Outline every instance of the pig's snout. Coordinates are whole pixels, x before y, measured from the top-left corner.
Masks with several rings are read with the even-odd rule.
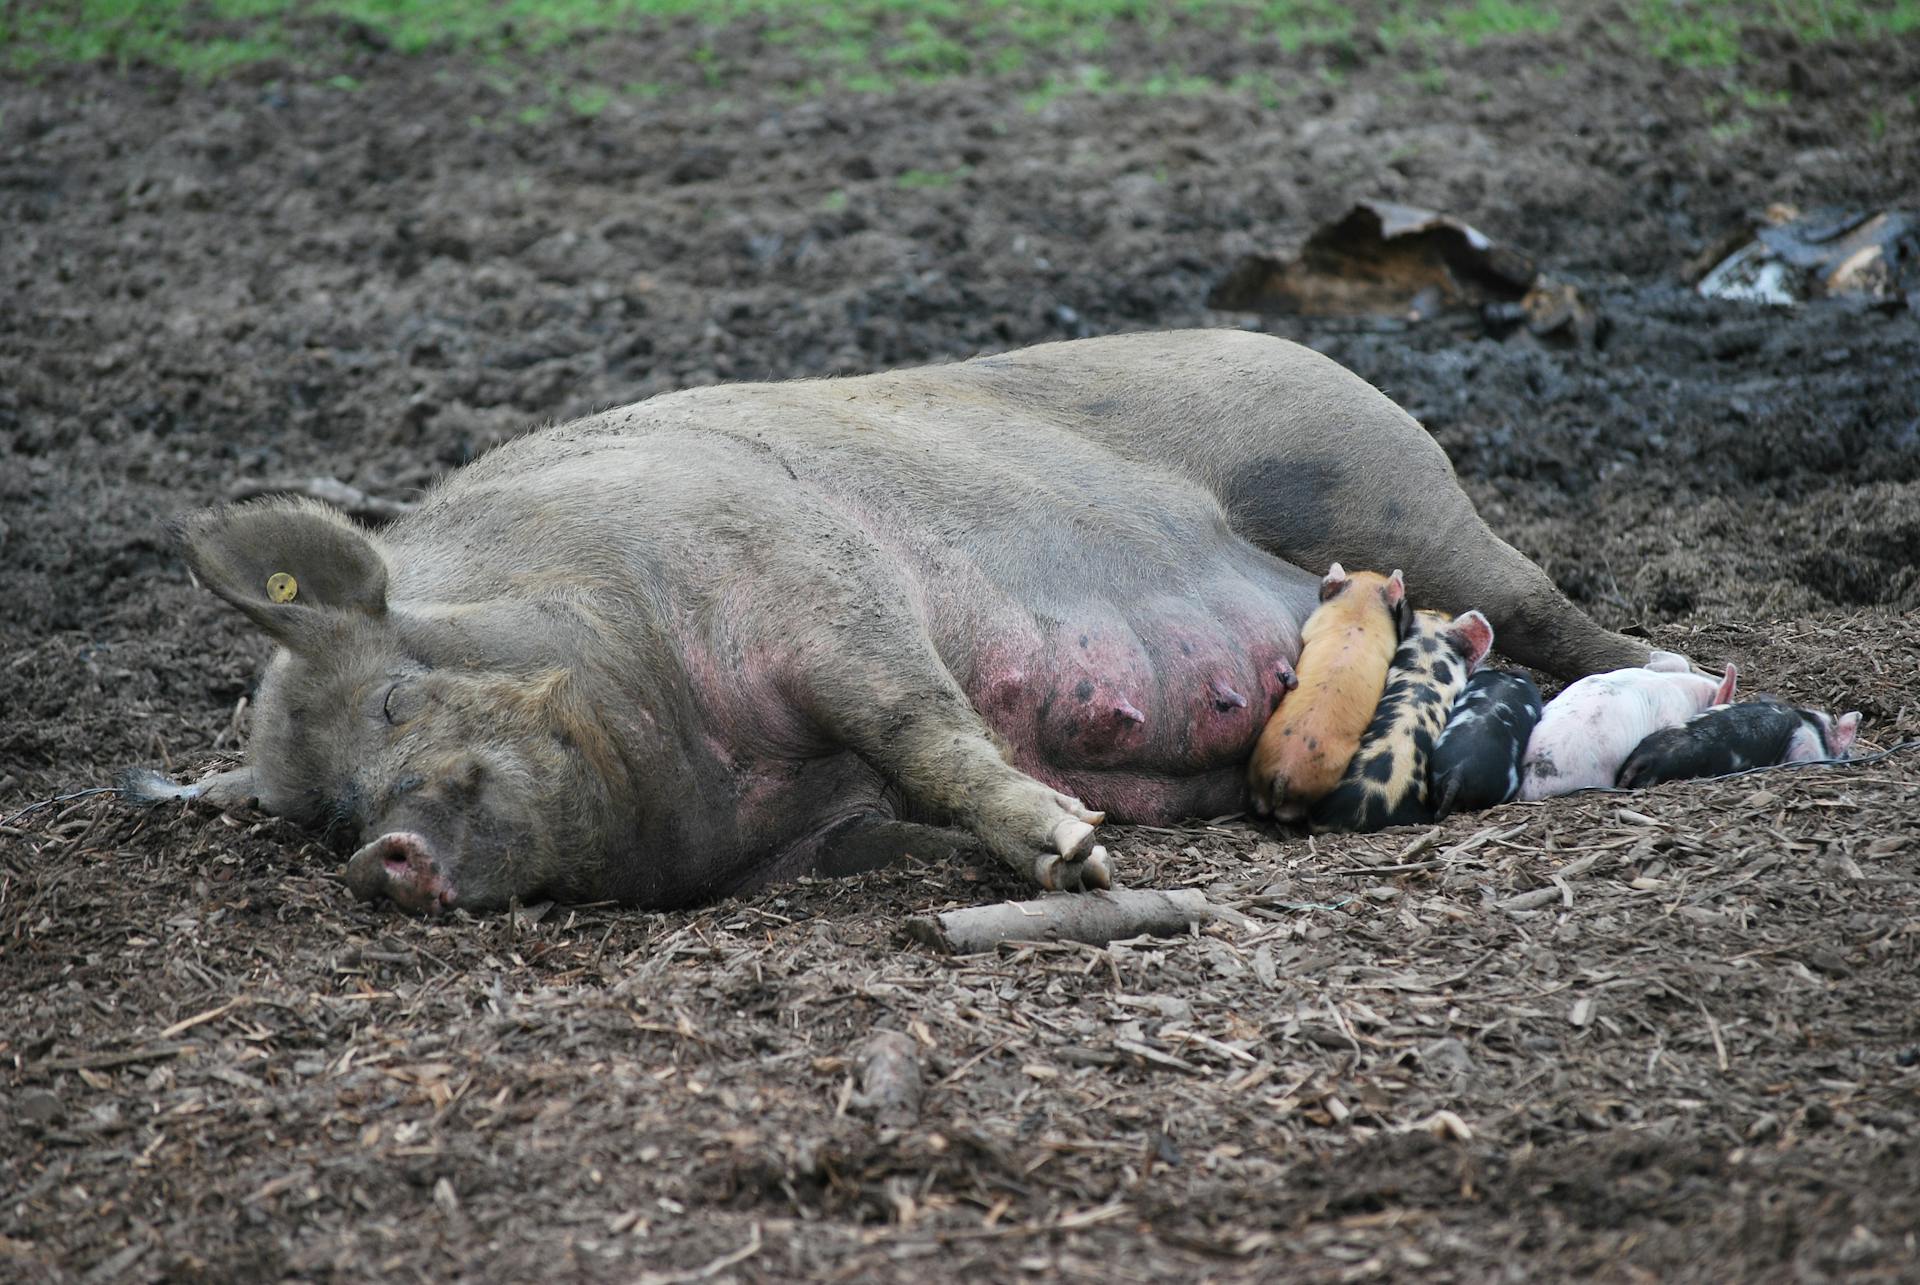
[[[346,866],[346,880],[356,896],[369,901],[385,896],[404,910],[430,915],[452,905],[456,896],[454,886],[437,861],[430,844],[422,835],[405,830],[386,833],[357,851]]]

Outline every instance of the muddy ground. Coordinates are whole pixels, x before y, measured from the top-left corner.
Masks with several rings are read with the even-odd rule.
[[[922,863],[665,916],[599,906],[423,923],[353,903],[330,850],[279,822],[81,798],[16,815],[138,762],[192,772],[234,757],[262,644],[189,583],[159,524],[248,480],[322,474],[400,499],[525,426],[699,382],[870,370],[1118,329],[1266,324],[1348,362],[1424,418],[1493,522],[1594,614],[1811,704],[1864,711],[1863,752],[1920,736],[1920,316],[1835,302],[1784,312],[1697,300],[1684,266],[1771,201],[1873,207],[1920,192],[1920,44],[1750,48],[1743,110],[1720,73],[1659,65],[1598,19],[1435,57],[1365,43],[1327,50],[1180,48],[1220,80],[1257,65],[1282,95],[1065,95],[1043,104],[967,79],[889,95],[794,97],[742,76],[710,88],[689,70],[696,26],[548,53],[554,75],[673,79],[674,93],[524,119],[456,55],[363,53],[350,91],[267,65],[208,87],[149,69],[78,68],[0,83],[0,1276],[16,1279],[1276,1279],[1913,1279],[1920,1271],[1920,756],[1500,809],[1423,831],[1311,842],[1230,823],[1113,835],[1130,884],[1202,887],[1240,914],[1190,938],[940,959],[906,941],[908,914],[1020,893],[998,870]],[[1363,194],[1447,208],[1538,255],[1605,315],[1604,344],[1572,350],[1474,332],[1264,321],[1206,310],[1206,291],[1240,252],[1294,239]],[[910,1033],[928,1085],[918,1120],[882,1122],[855,1089],[853,1053],[876,1028]],[[1122,30],[1104,59],[1143,78],[1170,56]],[[717,38],[737,66],[782,56],[746,26]]]

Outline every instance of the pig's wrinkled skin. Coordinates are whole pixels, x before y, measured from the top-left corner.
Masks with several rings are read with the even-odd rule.
[[[1547,704],[1528,741],[1521,769],[1520,801],[1532,801],[1596,787],[1613,787],[1623,764],[1638,745],[1655,732],[1680,725],[1711,706],[1730,702],[1737,682],[1736,668],[1730,663],[1719,681],[1703,675],[1630,668],[1585,678],[1571,684]]]
[[[260,683],[248,766],[205,783],[204,796],[355,831],[366,841],[347,868],[354,889],[420,910],[489,907],[541,895],[679,907],[794,873],[952,847],[951,822],[1045,887],[1103,886],[1111,876],[1091,826],[1107,816],[1156,824],[1238,810],[1249,752],[1290,678],[1300,630],[1329,562],[1402,568],[1417,601],[1447,610],[1484,609],[1515,659],[1564,675],[1683,660],[1597,627],[1479,519],[1430,436],[1387,398],[1328,359],[1284,341],[1229,331],[1195,331],[1066,342],[952,365],[857,378],[688,390],[521,437],[454,475],[377,537],[310,503],[272,501],[202,513],[182,524],[183,549],[197,577],[281,644]],[[296,578],[296,597],[274,603],[264,585],[278,571]]]

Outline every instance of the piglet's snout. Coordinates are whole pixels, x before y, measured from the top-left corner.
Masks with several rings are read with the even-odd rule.
[[[405,910],[429,915],[454,903],[456,892],[427,840],[417,832],[393,831],[380,836],[357,851],[346,866],[346,879],[353,892],[364,901],[386,897]]]

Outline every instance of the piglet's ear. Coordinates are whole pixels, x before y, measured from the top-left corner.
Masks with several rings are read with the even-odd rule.
[[[1490,621],[1476,609],[1457,617],[1444,631],[1447,639],[1464,660],[1469,674],[1482,663],[1490,651],[1494,635]]]
[[[1330,566],[1326,575],[1322,581],[1318,599],[1324,603],[1345,589],[1350,582],[1348,575],[1340,563],[1334,562]]]
[[[175,529],[187,563],[199,581],[219,597],[239,609],[281,644],[296,651],[321,646],[346,620],[381,617],[386,612],[387,565],[371,539],[336,511],[309,500],[279,499],[194,513],[176,523]]]
[[[1730,662],[1725,667],[1724,676],[1715,693],[1712,704],[1718,705],[1731,703],[1737,686],[1737,670],[1734,663]]]
[[[1402,570],[1396,568],[1389,577],[1384,591],[1387,604],[1391,608],[1395,608],[1401,605],[1405,600],[1405,588]]]
[[[1848,756],[1855,741],[1861,717],[1860,711],[1852,711],[1841,716],[1833,723],[1827,748],[1830,755],[1835,758],[1844,758]]]

